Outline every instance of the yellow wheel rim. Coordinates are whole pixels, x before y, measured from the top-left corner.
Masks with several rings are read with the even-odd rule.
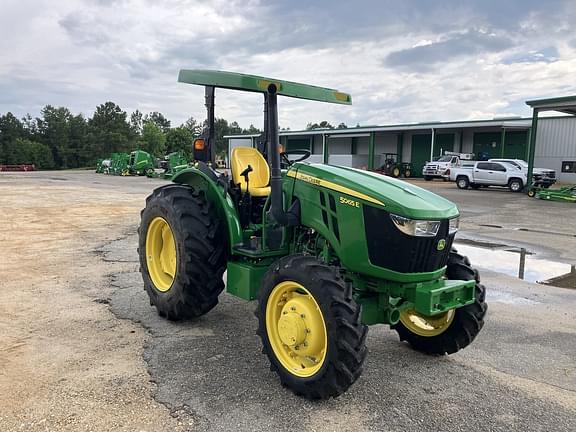
[[[412,309],[400,311],[400,320],[405,327],[413,333],[425,337],[431,337],[439,335],[446,331],[452,322],[455,315],[455,310],[453,309],[441,314],[433,316],[427,316],[419,313]]]
[[[310,292],[301,285],[293,281],[284,281],[275,286],[268,299],[266,307],[266,330],[273,352],[284,368],[294,375],[300,377],[310,377],[317,373],[325,361],[327,349],[327,332],[322,312],[318,304]]]
[[[146,259],[148,272],[153,283],[158,291],[165,292],[170,289],[174,280],[176,272],[176,249],[174,237],[171,229],[167,221],[161,217],[156,217],[150,224],[147,231],[146,240]]]

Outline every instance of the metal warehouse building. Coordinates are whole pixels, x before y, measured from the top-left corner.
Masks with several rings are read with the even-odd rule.
[[[493,158],[513,158],[529,160],[531,130],[536,129],[534,166],[555,169],[559,180],[566,183],[576,183],[576,115],[558,117],[540,117],[535,128],[533,118],[506,118],[486,120],[451,122],[439,122],[359,127],[343,129],[319,129],[300,131],[280,131],[280,141],[286,150],[305,149],[313,152],[308,161],[370,169],[378,168],[384,163],[385,153],[396,153],[399,161],[413,163],[413,176],[420,176],[423,165],[433,157],[442,154],[446,151],[480,154]],[[253,146],[258,135],[228,136],[230,149],[237,146]],[[576,97],[542,100],[543,102],[569,100],[576,104]],[[542,101],[529,101],[535,104]]]

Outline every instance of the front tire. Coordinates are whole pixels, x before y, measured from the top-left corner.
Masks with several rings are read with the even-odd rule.
[[[214,208],[203,193],[185,185],[170,184],[156,189],[147,199],[145,208],[141,213],[141,223],[139,229],[139,256],[144,288],[148,294],[152,305],[156,306],[159,314],[171,320],[189,319],[201,316],[215,307],[218,302],[218,296],[224,288],[222,276],[226,266],[226,240],[223,227]]]
[[[446,277],[453,280],[476,280],[475,294],[476,293],[475,303],[431,317],[424,316],[412,310],[402,311],[400,321],[391,327],[398,332],[400,340],[408,342],[413,349],[427,354],[436,355],[452,354],[469,345],[476,337],[484,325],[484,317],[488,307],[485,301],[485,288],[480,282],[478,272],[471,268],[468,258],[458,254],[454,249],[450,254],[447,266]]]
[[[468,178],[465,176],[461,176],[456,179],[456,184],[459,189],[466,189],[468,188],[470,183]]]
[[[508,186],[511,191],[516,193],[521,191],[523,187],[523,182],[519,179],[511,179],[508,184]]]
[[[269,269],[263,279],[255,314],[259,320],[258,333],[262,341],[263,352],[268,356],[272,370],[278,374],[282,385],[288,387],[296,394],[309,399],[325,399],[338,396],[347,390],[361,375],[367,352],[365,344],[367,327],[360,322],[361,307],[352,299],[352,287],[343,281],[336,270],[310,256],[292,255],[280,259]]]

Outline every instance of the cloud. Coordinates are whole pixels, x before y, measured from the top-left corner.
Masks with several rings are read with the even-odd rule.
[[[384,64],[391,67],[399,67],[419,71],[426,70],[435,65],[440,65],[459,57],[472,57],[483,53],[500,52],[513,46],[514,42],[509,37],[502,35],[498,35],[484,31],[473,30],[450,35],[437,42],[427,43],[423,45],[392,52],[385,57]]]
[[[0,22],[0,48],[4,58],[0,64],[0,112],[37,115],[44,104],[66,105],[73,111],[90,115],[96,105],[112,99],[126,110],[161,111],[177,125],[191,115],[204,117],[202,88],[176,83],[179,68],[210,68],[249,73],[337,88],[352,93],[354,105],[349,107],[286,99],[279,100],[281,125],[298,130],[311,121],[327,120],[334,124],[376,124],[433,119],[451,120],[503,113],[529,114],[528,108],[517,102],[536,96],[553,96],[576,92],[571,76],[576,64],[576,3],[568,0],[481,0],[406,1],[374,0],[355,2],[320,0],[213,0],[36,0],[33,9],[20,0],[3,0]],[[242,126],[262,124],[262,97],[229,91],[217,91],[217,116],[239,121]]]
[[[534,51],[516,53],[510,56],[506,57],[502,60],[504,64],[523,63],[550,63],[559,60],[559,53],[557,48],[552,46],[553,47],[546,47],[539,50]]]

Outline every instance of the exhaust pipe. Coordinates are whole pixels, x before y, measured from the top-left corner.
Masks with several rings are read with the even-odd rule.
[[[280,162],[280,155],[278,149],[279,140],[278,125],[277,96],[277,88],[275,84],[268,85],[268,99],[267,119],[268,127],[268,156],[271,163],[271,177],[270,181],[271,191],[271,201],[270,212],[275,220],[282,225],[296,226],[300,224],[299,209],[299,202],[297,201],[292,205],[288,211],[284,211],[282,181]]]

